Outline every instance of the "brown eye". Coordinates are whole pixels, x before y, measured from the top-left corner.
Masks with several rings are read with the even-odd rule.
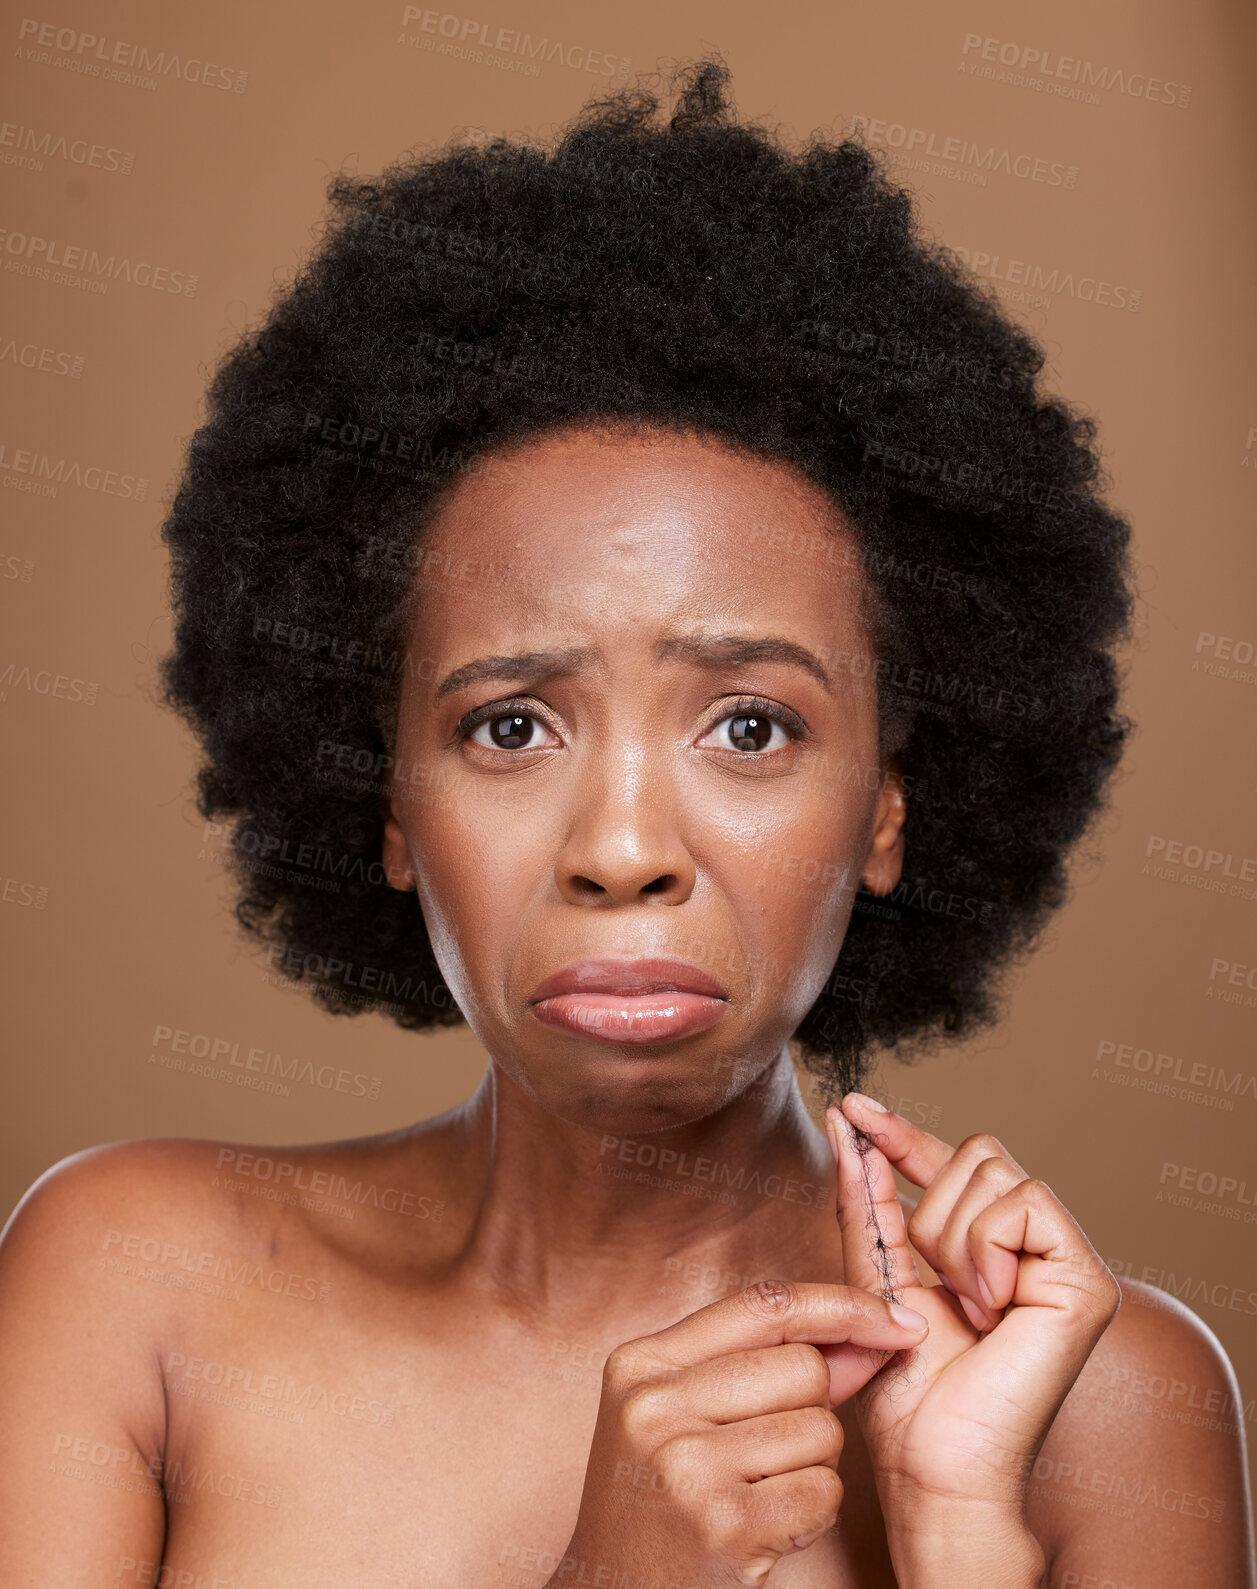
[[[458,736],[484,750],[500,750],[505,752],[536,751],[562,748],[561,741],[540,714],[530,709],[527,702],[492,702],[471,712],[456,726]]]
[[[526,747],[533,737],[534,723],[532,718],[518,714],[509,714],[489,720],[487,724],[491,740],[496,747],[509,750],[516,750]]]
[[[782,752],[794,742],[806,737],[807,729],[803,719],[789,707],[755,697],[738,701],[734,709],[716,722],[699,744],[762,761],[776,761]]]
[[[739,715],[729,718],[728,736],[735,749],[745,752],[763,750],[771,741],[774,724],[773,720],[763,716]]]

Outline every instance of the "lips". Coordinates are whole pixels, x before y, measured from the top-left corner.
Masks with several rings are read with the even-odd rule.
[[[652,958],[632,961],[586,960],[573,963],[543,981],[532,994],[532,1003],[557,995],[570,994],[619,994],[638,995],[679,992],[726,998],[726,992],[715,980],[695,966],[678,960]]]
[[[671,1042],[707,1029],[723,1017],[729,1005],[726,991],[709,975],[688,963],[664,959],[646,959],[628,962],[593,960],[577,962],[543,980],[529,1000],[532,1013],[541,1023],[596,1041],[620,1045]]]

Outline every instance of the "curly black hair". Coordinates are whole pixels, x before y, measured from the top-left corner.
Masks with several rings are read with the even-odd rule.
[[[206,820],[229,816],[239,923],[266,943],[277,971],[339,1014],[379,1008],[407,1029],[433,1029],[463,1021],[436,964],[414,896],[391,889],[380,865],[384,795],[398,785],[390,749],[406,656],[406,597],[423,556],[423,528],[442,495],[531,436],[596,423],[673,427],[792,465],[828,493],[854,533],[878,657],[872,678],[884,750],[896,753],[909,794],[903,878],[888,900],[859,892],[834,973],[795,1034],[803,1061],[830,1094],[857,1085],[874,1050],[963,1037],[997,1018],[1000,978],[1066,897],[1065,858],[1098,810],[1132,724],[1120,712],[1116,646],[1130,627],[1129,524],[1107,505],[1092,421],[1038,388],[1044,353],[944,246],[921,235],[911,196],[886,178],[879,155],[852,138],[787,150],[776,132],[735,118],[724,62],[715,53],[672,74],[675,105],[663,126],[651,77],[588,104],[550,145],[496,137],[403,156],[375,180],[337,175],[320,244],[265,316],[220,362],[162,533],[171,553],[174,650],[161,661],[162,700],[188,720],[204,746],[197,805]],[[496,572],[476,570],[489,600]]]

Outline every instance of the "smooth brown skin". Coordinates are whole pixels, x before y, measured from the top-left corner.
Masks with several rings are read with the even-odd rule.
[[[885,1305],[865,1286],[846,1287],[834,1162],[799,1093],[786,1043],[835,963],[857,879],[883,893],[898,879],[908,807],[893,762],[879,757],[874,702],[852,654],[869,655],[853,562],[832,557],[846,532],[827,501],[788,468],[691,437],[589,430],[524,444],[509,455],[515,471],[458,482],[428,529],[397,756],[439,774],[391,800],[384,858],[398,887],[414,883],[444,974],[492,1061],[472,1099],[439,1117],[382,1137],[272,1151],[162,1139],[101,1147],[58,1164],[28,1193],[0,1245],[0,1577],[6,1585],[316,1586],[613,1584],[635,1550],[684,1566],[690,1583],[770,1582],[774,1589],[882,1589],[896,1583],[855,1389],[884,1359],[840,1346],[857,1315],[885,1330]],[[1161,1375],[1238,1399],[1232,1368],[1205,1325],[1151,1288],[1123,1282],[1124,1308],[1103,1328],[1047,1436],[1026,1508],[1052,1587],[1252,1585],[1241,1434],[1163,1420],[1112,1398],[1124,1375]],[[686,1467],[708,1491],[659,1496],[650,1473],[601,1468],[629,1377],[663,1361],[675,1326],[698,1368],[673,1376],[653,1415],[719,1435],[768,1473],[809,1473],[774,1522],[841,1509],[837,1527],[773,1564],[736,1527],[695,1558],[693,1527],[728,1468]],[[669,1046],[618,1050],[540,1027],[525,1002],[542,977],[578,958],[606,954],[696,959],[726,985],[731,1007],[716,1028]],[[921,1253],[952,1251],[962,1291],[974,1281],[963,1228],[929,1213],[989,1158],[1011,1183],[1001,1146],[972,1138],[955,1152],[909,1127],[886,1146],[907,1174],[932,1154],[955,1188],[922,1196]],[[619,1156],[627,1139],[759,1173],[774,1195],[693,1196],[683,1174],[639,1184]],[[523,694],[538,706],[542,749],[509,766],[452,733],[469,708]],[[711,732],[751,693],[801,713],[808,736],[755,767]],[[834,688],[789,662],[655,657],[660,639],[698,634],[783,635],[820,657]],[[597,649],[583,672],[481,683],[432,702],[436,682],[474,658],[571,645]],[[933,1287],[931,1335],[951,1328],[962,1366],[995,1346],[1020,1308],[980,1336]],[[913,1559],[902,1589],[955,1584],[954,1562]],[[1217,1520],[1170,1508],[1165,1488],[1206,1499]],[[1161,1497],[1115,1506],[1113,1476]],[[780,1309],[755,1281],[795,1282]],[[637,1421],[638,1449],[658,1449],[659,1428]],[[558,1566],[570,1542],[603,1553]],[[146,1477],[165,1461],[171,1499]]]

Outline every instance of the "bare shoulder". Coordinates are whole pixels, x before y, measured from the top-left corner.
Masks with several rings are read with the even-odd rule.
[[[1036,1462],[1030,1488],[1030,1519],[1053,1564],[1053,1580],[1084,1583],[1088,1573],[1150,1586],[1209,1581],[1252,1589],[1252,1528],[1242,1401],[1234,1370],[1216,1335],[1196,1314],[1168,1294],[1139,1281],[1120,1279],[1122,1303],[1061,1407]]]
[[[192,1230],[210,1236],[227,1232],[240,1224],[240,1209],[222,1197],[214,1166],[225,1144],[193,1139],[151,1138],[105,1144],[70,1155],[50,1167],[29,1188],[12,1213],[0,1239],[0,1275],[17,1266],[27,1282],[64,1275],[69,1263],[79,1285],[97,1293],[103,1288],[91,1277],[108,1275],[111,1260],[129,1256],[159,1263],[170,1242]]]
[[[213,1146],[200,1140],[173,1138],[144,1138],[102,1144],[65,1156],[39,1175],[20,1199],[3,1231],[7,1242],[11,1231],[33,1219],[55,1218],[64,1214],[68,1204],[102,1190],[127,1197],[148,1182]]]
[[[56,1377],[60,1355],[80,1354],[90,1340],[90,1359],[97,1382],[127,1387],[128,1404],[119,1412],[144,1432],[143,1444],[157,1446],[164,1424],[164,1401],[157,1363],[160,1344],[174,1333],[195,1277],[197,1251],[224,1252],[264,1237],[263,1225],[214,1187],[215,1143],[171,1138],[115,1142],[75,1153],[50,1167],[28,1188],[0,1234],[0,1333],[8,1363],[43,1364],[41,1372]]]
[[[136,1226],[157,1235],[190,1214],[213,1221],[216,1212],[210,1192],[209,1170],[217,1144],[193,1140],[156,1138],[110,1143],[72,1154],[53,1165],[32,1184],[11,1214],[0,1239],[0,1264],[53,1271],[68,1261],[88,1261],[88,1269],[104,1269],[110,1245],[92,1246],[92,1235],[103,1226]]]
[[[0,1237],[0,1287],[19,1285],[29,1309],[42,1298],[61,1307],[127,1312],[129,1335],[172,1322],[188,1292],[210,1293],[224,1266],[239,1274],[239,1262],[256,1257],[265,1261],[326,1245],[353,1248],[345,1232],[368,1239],[372,1214],[393,1212],[440,1223],[444,1177],[430,1166],[441,1161],[439,1120],[375,1137],[312,1144],[268,1146],[185,1138],[149,1138],[105,1144],[65,1157],[39,1177],[22,1198]],[[120,1279],[152,1281],[119,1289]]]
[[[0,1452],[7,1482],[0,1495],[0,1582],[18,1584],[112,1581],[119,1560],[151,1565],[161,1561],[167,1525],[162,1477],[174,1441],[176,1462],[185,1459],[202,1403],[178,1397],[195,1363],[244,1360],[268,1349],[297,1360],[332,1297],[360,1299],[359,1277],[390,1253],[424,1249],[445,1230],[432,1216],[439,1200],[424,1185],[444,1183],[432,1164],[455,1158],[447,1142],[434,1156],[422,1126],[374,1139],[272,1148],[173,1137],[117,1142],[70,1155],[41,1175],[23,1196],[0,1236]]]
[[[439,1227],[456,1186],[460,1160],[451,1111],[402,1129],[367,1137],[308,1144],[261,1145],[190,1138],[146,1138],[101,1145],[66,1157],[44,1172],[25,1193],[0,1234],[0,1285],[18,1278],[29,1300],[34,1288],[74,1286],[75,1295],[101,1302],[110,1276],[142,1274],[161,1283],[130,1296],[131,1312],[159,1317],[169,1312],[172,1297],[215,1274],[217,1260],[263,1252],[272,1261],[282,1251],[331,1245],[349,1259],[370,1254],[384,1233],[394,1245],[406,1224]]]
[[[0,1506],[0,1576],[7,1582],[79,1582],[86,1566],[102,1575],[126,1555],[150,1561],[159,1559],[165,1525],[160,1476],[166,1428],[166,1405],[159,1353],[182,1300],[170,1286],[124,1278],[127,1246],[151,1248],[154,1274],[173,1273],[172,1254],[199,1217],[212,1218],[212,1203],[197,1183],[208,1160],[204,1143],[120,1142],[77,1153],[52,1166],[30,1187],[9,1219],[0,1240],[0,1402],[6,1410],[0,1441],[8,1481]]]

